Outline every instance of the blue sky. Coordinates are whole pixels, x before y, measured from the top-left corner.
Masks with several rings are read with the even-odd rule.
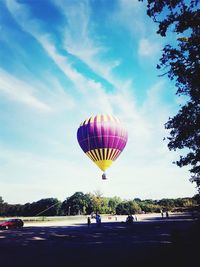
[[[169,117],[174,115],[184,100],[175,96],[175,88],[166,77],[158,78],[159,73],[156,67],[164,44],[175,40],[173,34],[167,40],[156,35],[156,25],[147,17],[144,3],[133,0],[42,0],[6,0],[0,2],[0,159],[0,194],[8,203],[23,203],[36,201],[42,198],[53,197],[63,200],[78,190],[85,193],[100,190],[104,196],[119,196],[124,199],[131,199],[136,197],[158,199],[166,197],[179,197],[192,196],[197,192],[194,184],[189,183],[189,173],[187,168],[179,168],[171,163],[178,158],[178,152],[170,152],[162,138],[168,135],[163,125]],[[101,180],[101,171],[84,154],[77,143],[76,134],[79,124],[85,119],[98,113],[110,113],[116,115],[126,125],[129,135],[128,143],[122,154],[106,172],[109,178],[106,182]]]

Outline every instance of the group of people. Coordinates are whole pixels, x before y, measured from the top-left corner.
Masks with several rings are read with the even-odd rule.
[[[169,218],[169,214],[167,210],[165,211],[161,210],[161,212],[160,210],[162,218],[164,218],[164,214],[165,212],[166,218]]]
[[[97,226],[100,227],[101,225],[101,216],[98,214],[97,213],[95,217]],[[89,227],[91,223],[91,216],[89,216],[87,217],[87,221],[88,227]]]
[[[96,224],[99,228],[101,225],[101,216],[98,214],[94,215],[96,216],[92,215],[87,217],[87,223],[88,227],[90,226],[91,222],[91,218],[95,218],[96,222]],[[130,225],[135,221],[137,221],[137,217],[138,216],[134,215],[131,214],[127,216],[126,221],[127,224]],[[168,220],[169,216],[169,212],[166,210],[167,211],[162,210],[160,210],[161,214],[161,217],[164,218],[164,215]],[[117,217],[115,217],[115,220],[117,220]]]
[[[94,215],[96,216],[91,215],[93,216],[88,216],[87,218],[87,222],[88,228],[91,224],[91,218],[95,218],[96,222],[96,224],[99,228],[101,225],[101,216],[98,214]],[[135,215],[130,214],[132,215],[128,215],[126,219],[126,223],[129,225],[133,223],[135,221],[137,221],[137,216]],[[117,217],[115,217],[116,222],[117,221]]]

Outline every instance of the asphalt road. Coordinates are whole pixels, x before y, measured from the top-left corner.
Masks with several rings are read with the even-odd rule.
[[[154,218],[149,218],[134,223],[133,225],[129,226],[122,222],[103,222],[101,227],[97,227],[95,223],[91,224],[89,228],[86,224],[80,224],[68,226],[27,226],[22,229],[0,231],[0,267],[22,267],[27,266],[42,267],[78,267],[93,266],[97,267],[102,266],[116,267],[143,266],[190,266],[195,263],[198,253],[197,249],[199,240],[199,222],[194,220],[189,216],[174,216],[168,219]]]

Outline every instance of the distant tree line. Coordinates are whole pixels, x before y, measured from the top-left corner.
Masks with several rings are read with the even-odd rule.
[[[93,213],[110,214],[126,215],[128,214],[143,213],[160,212],[160,210],[169,210],[173,211],[178,210],[189,210],[194,209],[198,207],[200,203],[200,195],[198,194],[193,197],[189,197],[172,199],[165,198],[160,200],[154,200],[150,199],[142,200],[140,198],[136,198],[129,200],[123,200],[117,196],[111,197],[103,197],[101,193],[98,191],[94,193],[89,193],[85,194],[81,192],[75,192],[72,196],[68,197],[62,202],[55,198],[50,198],[42,199],[36,202],[29,203],[23,204],[9,204],[3,201],[2,197],[0,197],[0,216],[4,217],[19,216],[59,216],[80,215],[84,215]]]

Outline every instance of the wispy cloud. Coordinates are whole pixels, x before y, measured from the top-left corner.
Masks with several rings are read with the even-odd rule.
[[[52,41],[49,35],[40,33],[39,26],[38,22],[30,17],[29,13],[26,8],[17,3],[12,1],[8,1],[8,7],[13,16],[23,29],[32,35],[42,46],[48,55],[54,62],[58,67],[66,76],[66,77],[72,81],[75,86],[75,88],[87,98],[88,96],[88,105],[92,104],[91,105],[91,109],[95,109],[104,110],[108,112],[112,111],[112,109],[107,98],[106,94],[103,93],[104,89],[101,83],[86,77],[75,69],[72,66],[67,57],[60,54],[54,43]],[[100,103],[94,103],[93,98]],[[18,20],[19,16],[22,19]]]
[[[107,52],[111,48],[105,46],[99,37],[97,39],[95,31],[95,27],[90,21],[90,6],[88,1],[83,0],[78,3],[74,2],[69,2],[66,9],[66,1],[55,1],[55,4],[59,7],[61,12],[63,13],[65,17],[67,22],[67,26],[63,33],[64,37],[64,47],[66,51],[78,58],[91,68],[94,72],[116,87],[118,87],[120,81],[115,80],[112,74],[113,69],[120,65],[120,60],[118,59],[113,60],[109,61],[108,59],[100,60],[101,56]]]
[[[141,3],[136,0],[119,0],[118,3],[118,7],[117,11],[113,14],[112,19],[117,22],[121,24],[124,28],[128,30],[128,31],[133,37],[144,36],[146,35],[148,25],[145,25],[144,19],[145,13],[145,11]]]
[[[36,91],[35,89],[26,83],[21,80],[20,80],[6,72],[2,69],[0,69],[0,93],[2,94],[9,99],[13,101],[20,102],[28,106],[42,111],[47,112],[51,111],[51,110],[50,106],[37,98],[34,94]]]
[[[114,21],[118,21],[128,32],[132,36],[133,42],[138,42],[138,55],[142,57],[142,58],[147,57],[145,58],[156,56],[160,51],[161,46],[160,43],[162,41],[155,36],[156,28],[155,24],[151,20],[151,19],[147,17],[144,3],[140,2],[137,0],[119,0],[118,8],[116,13],[112,16]]]
[[[40,27],[39,21],[38,21],[31,16],[27,8],[24,6],[12,0],[7,0],[8,9],[16,20],[16,21],[21,27],[35,38],[41,45],[47,53],[49,56],[55,63],[63,72],[67,77],[77,85],[80,84],[85,81],[85,79],[83,75],[79,73],[73,68],[72,67],[66,56],[64,56],[58,53],[56,47],[52,41],[51,40],[50,35],[43,32],[41,32]],[[20,20],[18,19],[20,16]]]
[[[152,57],[160,53],[161,49],[161,48],[160,44],[157,43],[149,40],[146,38],[144,38],[139,41],[139,47],[138,52],[139,56],[144,57]]]

